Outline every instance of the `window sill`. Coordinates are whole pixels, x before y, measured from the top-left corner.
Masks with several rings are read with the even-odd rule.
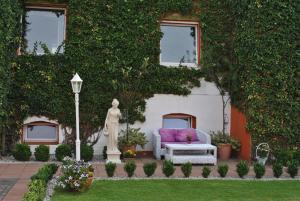
[[[23,143],[25,143],[29,145],[57,145],[60,143],[57,141],[23,141]]]
[[[178,63],[164,62],[162,62],[159,64],[167,67],[184,67],[193,68],[197,68],[198,66],[197,64],[193,63],[180,63],[182,64]]]

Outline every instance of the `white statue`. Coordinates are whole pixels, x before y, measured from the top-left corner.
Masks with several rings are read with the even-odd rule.
[[[107,162],[120,163],[120,152],[118,149],[118,142],[119,124],[119,120],[121,116],[121,113],[118,107],[119,103],[118,99],[113,99],[112,103],[112,107],[108,110],[105,122],[104,129],[104,135],[108,137],[107,150]]]

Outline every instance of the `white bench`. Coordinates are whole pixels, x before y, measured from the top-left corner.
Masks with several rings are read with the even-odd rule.
[[[194,164],[212,164],[216,165],[217,163],[217,147],[210,144],[166,144],[166,150],[165,159],[171,161],[175,164],[182,164],[188,162],[190,162]]]

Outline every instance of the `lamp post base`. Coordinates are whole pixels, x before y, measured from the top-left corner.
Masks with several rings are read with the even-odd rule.
[[[119,150],[115,150],[117,151],[107,151],[107,158],[106,163],[112,162],[113,163],[121,163],[120,157],[121,153]]]
[[[76,161],[80,161],[80,144],[81,144],[80,140],[76,140]]]

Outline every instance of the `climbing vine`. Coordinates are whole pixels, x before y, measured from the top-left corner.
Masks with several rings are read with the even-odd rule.
[[[270,1],[228,1],[214,0],[212,1],[201,1],[200,3],[202,10],[201,18],[204,43],[203,66],[205,71],[209,72],[214,68],[223,79],[222,86],[230,92],[233,104],[240,108],[245,114],[247,118],[248,128],[253,140],[254,144],[261,142],[268,142],[277,147],[299,146],[300,132],[300,122],[299,75],[299,45],[297,45],[299,37],[299,2],[295,1],[274,0]]]
[[[80,95],[80,128],[83,141],[87,142],[90,135],[99,131],[104,123],[107,110],[110,106],[113,98],[120,99],[120,109],[129,109],[129,122],[144,121],[145,100],[151,97],[156,93],[188,95],[192,87],[200,85],[199,79],[203,74],[198,70],[185,67],[169,68],[159,64],[160,49],[159,45],[162,35],[159,22],[166,12],[175,12],[184,15],[192,11],[193,7],[192,0],[161,1],[153,0],[128,1],[124,0],[74,0],[65,2],[67,6],[67,37],[63,54],[50,54],[40,55],[28,54],[22,50],[22,55],[18,56],[15,65],[11,68],[13,79],[9,95],[11,126],[15,131],[19,131],[22,121],[27,117],[35,115],[42,115],[56,120],[65,127],[74,127],[75,121],[73,94],[71,87],[70,80],[75,72],[79,73],[83,81],[82,89]]]

